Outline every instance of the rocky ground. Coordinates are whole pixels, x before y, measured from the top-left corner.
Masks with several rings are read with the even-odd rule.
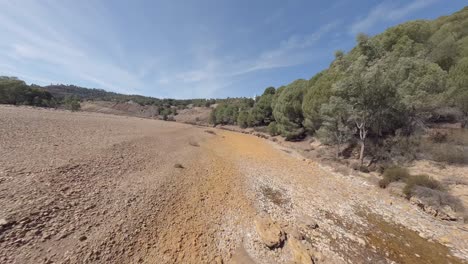
[[[464,263],[468,258],[468,228],[463,222],[438,220],[402,198],[380,189],[359,175],[338,173],[334,169],[304,158],[291,150],[254,136],[163,121],[100,114],[5,106],[0,107],[0,263],[315,263]]]

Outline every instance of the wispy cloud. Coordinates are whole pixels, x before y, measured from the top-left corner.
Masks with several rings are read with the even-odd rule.
[[[234,45],[224,43],[231,35],[221,35],[215,26],[206,28],[196,24],[188,30],[180,33],[170,30],[173,18],[164,21],[159,28],[136,33],[142,26],[155,21],[132,17],[133,21],[121,22],[121,15],[113,12],[114,5],[105,6],[107,1],[60,1],[46,0],[39,2],[31,0],[19,0],[17,1],[2,1],[2,12],[0,12],[0,36],[7,36],[0,43],[0,74],[14,75],[33,83],[42,84],[65,82],[91,87],[101,88],[122,93],[141,93],[156,96],[184,98],[193,97],[216,97],[219,91],[254,72],[299,65],[313,61],[315,56],[323,51],[319,44],[327,35],[336,33],[340,20],[330,23],[304,34],[304,28],[296,29],[303,32],[290,35],[283,33],[275,35],[274,39],[281,35],[286,37],[276,43],[270,42],[258,45],[250,44],[250,40],[242,39]],[[277,24],[288,14],[285,10],[279,9],[269,17],[258,22],[265,28],[248,28],[243,22],[237,25],[254,30],[253,35]],[[248,45],[249,50],[245,52],[236,48]],[[154,33],[155,36],[148,37],[141,33]],[[131,42],[148,42],[140,45]],[[123,23],[127,28],[119,28]],[[172,48],[173,42],[179,45]]]
[[[1,44],[1,48],[7,50],[16,63],[30,64],[32,67],[43,68],[49,67],[51,71],[56,71],[75,79],[82,79],[99,87],[125,93],[135,92],[144,85],[136,74],[105,59],[87,49],[88,44],[82,39],[70,34],[70,29],[76,28],[76,25],[64,26],[69,20],[62,17],[77,15],[68,7],[62,6],[56,2],[42,5],[32,1],[19,3],[11,1],[2,3],[2,7],[8,11],[0,13],[0,32],[8,33],[9,41]],[[92,25],[86,25],[86,19],[76,20],[77,24],[83,22],[81,30],[74,31],[75,35],[79,35],[86,31],[87,27]],[[28,76],[27,69],[22,69],[22,72],[15,72],[19,76]],[[97,8],[92,12],[87,12],[88,16],[96,15]],[[40,78],[29,81],[36,81],[41,82]]]
[[[279,47],[262,52],[258,58],[250,63],[252,65],[245,67],[242,73],[258,70],[292,66],[302,64],[310,60],[312,53],[310,50],[319,40],[336,28],[340,23],[339,19],[324,25],[314,32],[303,35],[292,35],[286,40],[280,43]]]
[[[402,5],[398,5],[391,2],[384,2],[380,4],[375,7],[363,18],[351,25],[349,32],[354,35],[358,33],[365,32],[369,31],[372,27],[380,22],[391,21],[396,21],[403,18],[416,11],[420,10],[429,6],[433,4],[439,0],[413,0]]]
[[[261,51],[251,59],[235,61],[228,59],[220,58],[214,55],[215,49],[213,49],[208,52],[205,48],[195,51],[195,57],[203,58],[201,65],[195,65],[196,69],[182,72],[178,72],[172,75],[164,74],[156,81],[161,84],[172,83],[192,84],[190,92],[195,88],[207,96],[215,96],[216,91],[228,85],[232,82],[232,78],[257,71],[299,65],[311,61],[316,54],[311,50],[323,37],[338,27],[340,21],[334,21],[323,26],[311,33],[300,35],[293,35],[286,39],[278,43],[277,47]]]

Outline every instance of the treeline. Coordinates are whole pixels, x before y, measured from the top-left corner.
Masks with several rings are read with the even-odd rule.
[[[24,105],[28,105],[42,107],[51,107],[53,108],[62,107],[73,111],[80,110],[80,101],[78,97],[72,95],[68,95],[62,98],[56,98],[48,91],[37,85],[28,85],[23,81],[15,77],[0,76],[0,104]]]
[[[4,104],[25,105],[31,105],[49,107],[54,107],[57,103],[55,99],[50,93],[44,90],[34,86],[28,86],[25,82],[18,79],[14,77],[8,77],[0,76],[0,103]]]
[[[419,20],[410,22],[388,29],[383,33],[372,38],[362,34],[357,35],[357,45],[347,54],[340,50],[335,53],[335,59],[328,68],[308,80],[297,80],[290,84],[276,89],[270,87],[251,104],[234,101],[221,104],[213,111],[212,120],[213,124],[236,124],[244,127],[267,126],[270,134],[279,134],[290,140],[301,139],[308,134],[318,136],[323,142],[338,146],[338,154],[341,145],[351,141],[360,143],[360,159],[364,158],[367,139],[380,140],[395,134],[409,135],[428,122],[448,121],[461,122],[464,126],[468,126],[468,6],[455,14],[432,21]]]
[[[132,101],[141,105],[142,106],[152,105],[157,106],[165,106],[166,108],[172,106],[176,107],[180,109],[188,107],[190,105],[198,107],[208,107],[213,104],[214,104],[223,99],[163,99],[139,95],[128,95],[111,92],[100,89],[93,89],[70,85],[57,84],[45,86],[43,88],[57,98],[64,98],[68,96],[75,96],[84,101],[88,100],[95,101],[127,102]]]
[[[43,89],[40,86],[34,85],[29,86],[23,81],[15,77],[0,76],[0,104],[24,105],[28,105],[44,107],[56,107],[61,104],[61,100],[57,100],[51,93]]]
[[[245,100],[236,98],[218,99],[169,99],[171,98],[163,99],[138,95],[128,95],[110,92],[100,89],[93,89],[81,87],[73,85],[62,85],[62,84],[43,86],[33,85],[28,85],[23,81],[15,77],[0,76],[0,104],[29,105],[44,107],[64,107],[71,110],[76,110],[80,109],[80,102],[85,101],[107,101],[119,103],[133,102],[143,106],[156,106],[158,110],[158,115],[166,119],[177,114],[177,110],[184,109],[190,107],[207,107],[224,102],[229,103],[239,100]]]

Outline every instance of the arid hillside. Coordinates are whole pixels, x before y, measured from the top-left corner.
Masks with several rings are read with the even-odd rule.
[[[255,136],[222,130],[197,127],[180,123],[113,115],[0,105],[0,263],[275,263],[465,263],[468,259],[468,226],[462,221],[447,221],[436,218],[404,198],[378,186],[374,180],[356,171],[340,172],[311,158],[305,158],[294,150]],[[468,175],[460,175],[461,185]]]
[[[131,101],[127,102],[122,102],[100,101],[86,101],[81,103],[81,110],[88,112],[92,112],[109,114],[126,116],[143,117],[141,118],[159,119],[159,108],[155,106],[151,105],[143,106],[137,103]]]

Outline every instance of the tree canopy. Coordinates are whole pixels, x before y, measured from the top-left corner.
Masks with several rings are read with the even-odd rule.
[[[435,120],[439,109],[450,107],[464,114],[460,122],[467,125],[468,119],[468,6],[458,12],[432,21],[424,20],[411,21],[388,29],[381,34],[372,37],[359,33],[356,38],[357,45],[347,53],[341,50],[335,51],[335,58],[330,67],[315,75],[309,80],[297,80],[276,90],[272,88],[266,89],[263,95],[257,98],[252,108],[242,108],[237,120],[242,127],[270,125],[268,130],[282,135],[291,140],[303,137],[306,133],[313,134],[317,133],[324,141],[335,144],[354,138],[364,144],[367,137],[384,138],[402,129],[410,133],[420,125]]]

